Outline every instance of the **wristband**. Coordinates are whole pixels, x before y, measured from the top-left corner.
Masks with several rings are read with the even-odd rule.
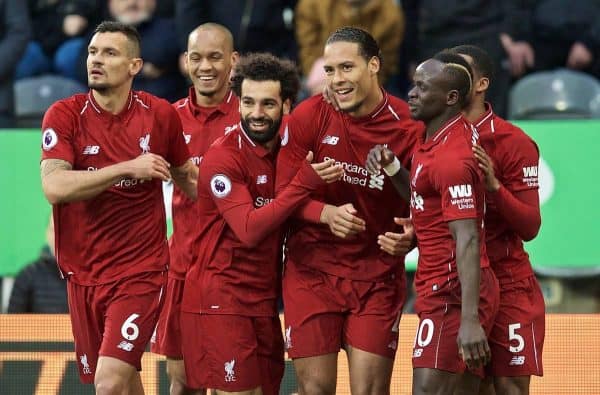
[[[402,167],[400,162],[398,158],[394,156],[394,161],[383,168],[384,172],[389,176],[391,177],[395,175]]]

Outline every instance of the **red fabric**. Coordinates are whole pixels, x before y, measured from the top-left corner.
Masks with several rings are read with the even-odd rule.
[[[489,106],[488,111],[475,125],[480,133],[482,144],[494,161],[495,173],[502,186],[496,193],[486,193],[486,214],[485,219],[487,251],[492,266],[501,284],[523,280],[534,274],[522,241],[532,239],[538,232],[541,222],[538,189],[538,169],[539,155],[538,148],[534,141],[517,127],[495,115]]]
[[[195,245],[198,250],[198,258],[187,273],[183,305],[184,311],[215,314],[233,314],[253,316],[271,316],[276,314],[276,300],[279,291],[281,239],[280,226],[299,204],[309,197],[310,192],[323,182],[308,163],[304,164],[285,189],[274,200],[274,155],[252,142],[240,127],[220,139],[207,151],[201,164],[198,186],[198,198],[199,208],[195,231],[197,237]]]
[[[385,144],[394,151],[405,166],[409,166],[411,156],[419,134],[424,126],[410,119],[407,103],[385,93],[383,100],[371,114],[360,118],[354,118],[348,114],[336,111],[318,95],[304,101],[294,110],[289,118],[277,164],[277,184],[279,189],[286,185],[309,150],[313,151],[316,163],[330,157],[343,166],[345,173],[344,179],[338,182],[322,186],[311,195],[313,200],[297,212],[287,239],[287,254],[297,262],[330,274],[349,279],[373,281],[389,278],[403,262],[401,258],[393,257],[382,251],[377,243],[377,236],[388,231],[400,231],[392,217],[407,217],[408,208],[384,174],[370,176],[364,167],[368,152],[375,144]],[[342,239],[333,235],[327,226],[318,223],[324,203],[337,206],[352,202],[358,213],[366,222],[366,231],[353,238]]]
[[[237,127],[240,119],[238,98],[230,91],[218,106],[210,108],[204,108],[196,105],[196,97],[194,89],[190,88],[189,96],[176,102],[173,106],[180,117],[183,127],[183,132],[193,163],[199,165],[205,152],[215,140],[231,130]],[[176,185],[173,191],[172,207],[173,223],[173,233],[169,241],[170,262],[169,271],[169,276],[184,280],[188,268],[195,258],[193,244],[195,236],[194,228],[196,217],[197,204],[186,196]]]
[[[454,373],[462,373],[467,369],[458,352],[457,340],[461,317],[460,282],[456,279],[445,283],[438,291],[425,296],[418,295],[415,304],[415,310],[419,317],[419,325],[416,332],[415,343],[413,350],[413,368],[431,368]],[[491,332],[498,306],[499,300],[498,296],[499,290],[498,282],[491,268],[481,270],[479,307],[478,312],[480,322],[487,336]],[[479,368],[471,372],[483,378],[484,373],[483,368]]]
[[[411,214],[416,234],[419,251],[419,259],[415,280],[415,284],[418,294],[427,294],[441,287],[443,283],[458,277],[456,262],[455,242],[450,231],[448,222],[463,219],[476,219],[478,224],[483,224],[484,206],[484,189],[482,183],[482,176],[472,152],[472,144],[477,138],[477,134],[463,117],[459,115],[450,120],[432,137],[421,145],[414,155],[410,177],[411,183]],[[483,226],[479,227],[481,267],[489,267],[489,262],[486,255]]]
[[[184,281],[173,277],[169,277],[162,296],[164,302],[160,314],[154,333],[151,339],[151,352],[178,359],[182,359],[180,316],[180,308],[183,295]]]
[[[70,281],[83,285],[92,285],[109,283],[122,277],[144,272],[167,270],[168,254],[161,180],[143,181],[132,179],[125,179],[95,197],[84,201],[54,205],[53,209],[56,237],[56,256],[63,275],[68,276]],[[132,91],[126,108],[119,115],[113,115],[104,111],[95,102],[91,93],[76,95],[53,104],[46,113],[43,122],[42,159],[61,159],[70,162],[74,170],[92,171],[121,162],[134,159],[145,151],[161,155],[174,167],[182,166],[190,157],[182,133],[181,121],[169,103],[144,92]]]
[[[105,356],[116,358],[141,370],[141,358],[153,332],[162,306],[161,294],[166,281],[166,273],[150,272],[132,277],[124,278],[109,284],[93,286],[84,286],[68,281],[67,286],[70,316],[75,344],[76,359],[81,381],[85,383],[93,383],[98,357]]]
[[[365,351],[393,359],[398,345],[398,326],[406,296],[406,282],[404,277],[379,282],[357,281],[342,278],[312,269],[288,260],[283,280],[283,290],[285,315],[286,348],[290,357],[299,358],[336,353],[346,344]]]

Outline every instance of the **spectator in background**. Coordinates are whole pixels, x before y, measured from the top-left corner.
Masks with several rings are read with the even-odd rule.
[[[323,60],[322,56],[324,44],[330,34],[340,27],[347,26],[358,27],[371,33],[380,45],[383,60],[382,69],[379,75],[381,84],[389,81],[397,72],[399,50],[404,32],[404,15],[396,0],[300,0],[297,5],[295,14],[296,28],[296,38],[299,49],[299,59],[303,74],[306,78],[306,87],[312,95],[321,92],[325,83],[326,77],[323,67]],[[388,84],[385,89],[394,88],[393,84]]]
[[[33,36],[26,50],[17,67],[16,74],[16,79],[26,78],[43,74],[55,72],[69,78],[75,78],[75,72],[74,61],[80,48],[84,45],[83,37],[90,27],[95,25],[99,7],[96,0],[28,0],[29,14],[32,22]]]
[[[508,52],[522,50],[522,45],[515,48],[504,48],[500,38],[502,33],[516,38],[521,35],[528,21],[525,9],[532,4],[534,0],[527,0],[520,2],[513,0],[500,1],[472,0],[451,1],[441,0],[418,1],[414,0],[403,0],[402,5],[407,19],[407,28],[403,51],[408,62],[405,66],[409,80],[416,65],[441,50],[462,44],[476,45],[486,50],[495,61],[496,77],[487,96],[499,116],[505,117],[507,96],[512,76],[505,61]]]
[[[180,56],[179,62],[181,71],[185,75],[184,51],[187,47],[188,34],[199,25],[208,22],[213,22],[223,25],[231,31],[234,38],[234,47],[242,54],[250,52],[262,52],[267,51],[279,57],[285,57],[295,60],[297,52],[292,27],[293,8],[298,0],[175,0],[175,8]]]
[[[511,36],[505,33],[502,37],[502,42],[509,56],[510,69],[513,76],[519,77],[530,70],[545,70],[563,67],[588,72],[600,79],[600,1],[541,0],[543,1],[533,1],[534,5],[523,5],[519,11],[527,16],[526,21],[519,35]]]
[[[2,61],[0,64],[0,128],[7,128],[14,127],[14,121],[13,116],[14,104],[13,81],[15,68],[26,47],[31,33],[30,28],[30,23],[27,12],[26,4],[20,0],[0,0],[0,58]]]
[[[172,19],[156,17],[155,12],[157,0],[108,0],[108,11],[110,19],[136,27],[142,39],[141,56],[144,60],[142,71],[134,78],[133,89],[146,91],[169,101],[173,102],[186,94],[187,88],[185,78],[179,73],[177,65],[179,50],[176,44],[177,39],[175,23]],[[82,83],[87,83],[87,73],[85,65],[87,54],[87,48],[83,47],[79,53],[78,78]]]
[[[8,313],[68,313],[68,304],[67,297],[66,282],[61,278],[55,257],[54,244],[54,223],[51,215],[46,231],[46,238],[47,244],[42,250],[39,258],[22,269],[15,279],[9,302]]]

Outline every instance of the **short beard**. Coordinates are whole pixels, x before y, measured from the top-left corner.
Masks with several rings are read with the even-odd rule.
[[[260,144],[266,143],[270,141],[275,137],[279,130],[282,120],[281,116],[279,119],[273,122],[266,132],[262,133],[257,133],[253,132],[246,118],[242,118],[241,121],[244,130],[248,135],[251,139],[253,141]]]
[[[89,88],[98,92],[103,93],[109,90],[110,88],[110,86],[108,84],[104,83],[98,83],[88,82],[88,86]]]

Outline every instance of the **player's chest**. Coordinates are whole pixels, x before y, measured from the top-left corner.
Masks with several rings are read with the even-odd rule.
[[[100,168],[113,164],[133,159],[143,154],[152,153],[166,157],[168,150],[168,138],[166,130],[160,130],[152,118],[143,118],[133,122],[91,123],[81,123],[73,143],[73,147],[76,160],[76,167],[81,169]]]
[[[252,197],[254,206],[258,208],[269,204],[275,196],[275,166],[273,161],[268,157],[261,158],[256,156],[252,158],[248,158],[245,162],[246,165],[244,171],[244,181],[250,194]]]
[[[183,134],[189,151],[191,156],[191,160],[197,165],[199,165],[203,156],[215,140],[237,129],[239,121],[239,113],[234,116],[229,114],[218,116],[213,116],[206,119],[199,120],[190,115],[186,117],[182,116]]]
[[[431,181],[437,165],[434,156],[429,152],[418,152],[414,155],[409,179],[410,183],[410,193],[411,197],[410,202],[411,210],[414,216],[425,216],[435,211],[440,202],[440,195]]]

